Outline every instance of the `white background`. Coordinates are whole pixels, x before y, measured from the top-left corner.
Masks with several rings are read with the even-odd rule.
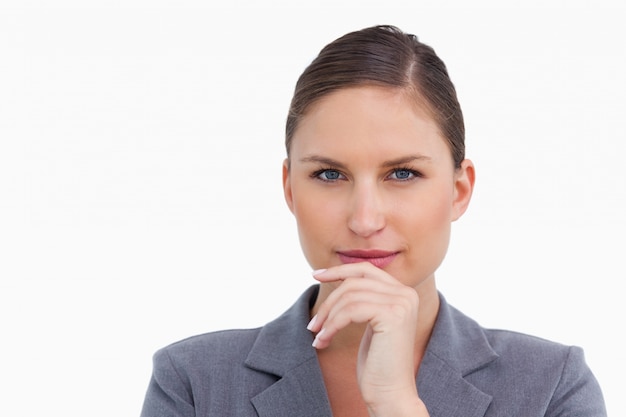
[[[204,1],[80,1],[0,2],[0,389],[0,416],[138,416],[148,382],[153,351],[180,338],[220,328],[260,326],[285,310],[313,280],[300,251],[293,220],[283,200],[281,185],[284,121],[295,80],[322,46],[344,33],[375,24],[394,24],[432,45],[447,64],[467,119],[467,155],[477,164],[477,184],[471,208],[454,227],[449,255],[438,274],[439,286],[450,302],[486,326],[514,329],[583,348],[604,390],[610,416],[625,416],[623,334],[626,315],[623,298],[626,191],[625,157],[626,71],[624,10],[603,1],[524,2],[524,8],[507,7],[505,2],[422,2],[418,1],[276,2],[233,1],[227,6],[206,6]]]

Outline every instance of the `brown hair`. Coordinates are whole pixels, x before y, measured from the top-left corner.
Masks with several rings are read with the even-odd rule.
[[[299,77],[291,103],[286,124],[286,139],[285,143],[288,157],[291,143],[299,122],[311,105],[325,95],[342,88],[364,85],[375,85],[406,89],[413,93],[417,100],[423,103],[432,114],[443,136],[447,139],[457,169],[465,157],[465,148],[464,141],[465,131],[462,112],[458,102],[454,86],[450,79],[444,62],[437,56],[432,47],[421,43],[415,35],[405,33],[395,26],[379,25],[346,34],[325,46]]]

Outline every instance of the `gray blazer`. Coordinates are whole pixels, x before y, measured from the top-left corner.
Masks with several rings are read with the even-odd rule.
[[[265,326],[255,329],[221,331],[188,338],[157,351],[154,356],[154,367],[142,410],[141,417],[190,416],[203,417],[251,416],[270,417],[320,417],[332,415],[311,334],[306,328],[309,318],[309,311],[319,288],[315,285],[307,290],[288,311]],[[432,417],[575,416],[607,416],[600,387],[586,364],[581,348],[565,346],[530,336],[507,331],[485,329],[449,305],[442,296],[439,314],[417,377],[418,391]]]

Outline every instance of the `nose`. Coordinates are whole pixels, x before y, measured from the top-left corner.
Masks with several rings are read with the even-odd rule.
[[[375,185],[362,184],[353,188],[352,198],[350,204],[350,209],[348,223],[348,227],[352,232],[361,237],[368,237],[374,235],[385,227],[386,223],[386,217],[384,212],[383,201],[379,191]]]

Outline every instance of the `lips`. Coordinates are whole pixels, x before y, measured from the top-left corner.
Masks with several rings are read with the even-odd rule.
[[[394,260],[398,253],[396,252],[381,250],[350,250],[346,251],[341,251],[337,252],[341,262],[345,264],[348,263],[369,262],[379,268],[383,268],[388,265]]]

